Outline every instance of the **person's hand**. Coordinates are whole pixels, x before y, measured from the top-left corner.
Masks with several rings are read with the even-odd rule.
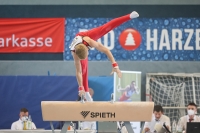
[[[85,91],[83,86],[79,86],[79,94],[78,94],[81,98],[83,94],[85,97]]]
[[[117,63],[118,62],[114,62],[113,64],[112,62],[112,68],[113,66],[111,74],[112,75],[115,71],[120,79],[122,76],[122,74]]]
[[[145,133],[150,131],[150,130],[147,126],[145,129]]]
[[[83,90],[79,90],[79,94],[77,94],[81,97],[83,94],[85,97],[85,91]]]
[[[111,74],[112,75],[115,71],[120,79],[122,76],[121,70],[118,68],[113,68]]]

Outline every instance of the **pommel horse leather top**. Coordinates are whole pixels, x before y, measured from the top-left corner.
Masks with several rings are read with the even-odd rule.
[[[70,101],[42,101],[41,104],[43,120],[46,121],[151,121],[153,111],[154,103],[152,102],[113,102],[115,103],[107,102],[88,102],[82,103],[78,101],[74,102]]]

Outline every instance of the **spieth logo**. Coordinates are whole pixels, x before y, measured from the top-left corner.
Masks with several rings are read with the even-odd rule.
[[[87,111],[83,111],[79,113],[84,117],[84,119],[88,116],[89,112],[91,116],[89,117],[94,118],[115,118],[115,112],[93,112]]]
[[[130,28],[125,30],[120,34],[119,39],[120,45],[126,50],[133,50],[137,49],[140,45],[141,41],[141,36],[140,34],[137,30]]]
[[[85,119],[86,118],[90,111],[82,111],[81,114],[84,118]]]

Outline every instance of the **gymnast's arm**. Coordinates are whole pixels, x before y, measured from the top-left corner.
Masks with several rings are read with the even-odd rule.
[[[136,94],[139,94],[140,93],[140,89],[136,86],[135,85]]]
[[[129,85],[128,84],[125,88],[120,88],[117,90],[122,91],[126,91],[130,89]]]
[[[74,52],[72,52],[72,54],[73,56],[76,69],[76,75],[77,81],[79,86],[83,86],[82,81],[82,73],[80,60]]]
[[[116,62],[112,54],[109,49],[108,49],[100,43],[96,41],[95,41],[92,39],[88,37],[84,37],[84,40],[89,43],[90,46],[95,48],[101,52],[105,53],[111,62],[112,64]],[[112,70],[111,74],[114,72],[116,72],[119,78],[120,77],[121,79],[121,72],[119,68],[113,68],[113,72]]]

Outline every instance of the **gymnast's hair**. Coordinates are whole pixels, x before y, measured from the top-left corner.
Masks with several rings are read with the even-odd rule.
[[[86,59],[88,55],[88,48],[83,44],[77,44],[79,45],[75,46],[75,52],[78,57],[82,60],[82,59]]]

